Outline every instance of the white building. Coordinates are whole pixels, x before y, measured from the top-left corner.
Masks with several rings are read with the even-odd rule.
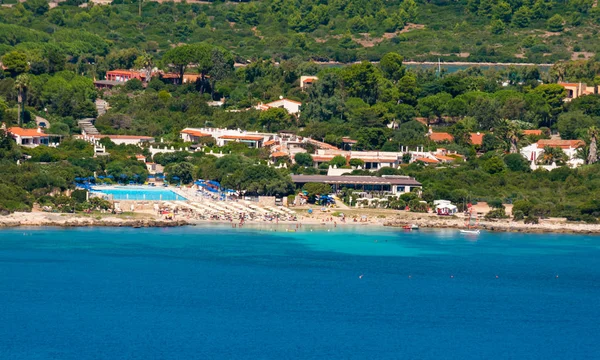
[[[182,139],[187,142],[198,142],[200,137],[210,136],[215,139],[217,146],[224,146],[230,142],[238,142],[247,144],[249,147],[258,148],[263,147],[266,142],[276,138],[278,134],[270,133],[265,133],[245,131],[238,129],[210,128],[186,128],[179,133]]]
[[[576,157],[579,149],[585,146],[585,143],[581,140],[561,140],[543,139],[526,147],[525,147],[520,150],[521,155],[525,157],[531,164],[532,171],[538,168],[546,168],[549,170],[558,166],[554,164],[544,166],[538,164],[543,157],[544,155],[544,147],[559,148],[562,150],[568,158],[567,163],[568,166],[574,168],[584,164],[584,160]]]
[[[458,210],[457,206],[453,205],[450,201],[446,200],[434,200],[435,212],[439,215],[452,215],[457,214]]]
[[[9,135],[15,140],[18,145],[29,147],[36,147],[40,145],[49,145],[49,135],[43,133],[41,128],[33,129],[26,129],[19,127],[11,127],[6,130]]]
[[[261,110],[267,110],[273,108],[284,108],[288,113],[293,114],[299,114],[302,103],[297,101],[284,98],[280,98],[280,99],[266,104],[260,103],[254,109]]]
[[[144,144],[154,143],[154,138],[148,136],[126,135],[81,135],[76,138],[85,140],[91,142],[98,141],[104,138],[108,138],[117,145],[125,144],[126,145],[135,145],[140,146]]]

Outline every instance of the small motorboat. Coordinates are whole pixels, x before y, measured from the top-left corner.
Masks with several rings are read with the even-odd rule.
[[[480,233],[480,230],[476,229],[474,230],[460,230],[461,235],[462,234],[477,235],[481,234]]]
[[[419,230],[419,226],[415,224],[410,224],[412,225],[407,225],[403,226],[403,229],[408,230]]]

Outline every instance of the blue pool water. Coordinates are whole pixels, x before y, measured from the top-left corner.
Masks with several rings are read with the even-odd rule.
[[[426,231],[407,233],[395,230],[367,228],[310,232],[309,227],[296,234],[267,228],[188,227],[161,229],[90,228],[82,229],[18,229],[0,230],[0,359],[454,359],[597,359],[600,352],[598,333],[600,313],[600,237],[588,236],[485,233],[476,238],[462,236],[454,231]]]
[[[167,201],[186,200],[185,198],[168,189],[151,187],[142,187],[122,186],[124,187],[104,188],[94,188],[94,192],[99,192],[112,196],[114,200],[138,200]]]

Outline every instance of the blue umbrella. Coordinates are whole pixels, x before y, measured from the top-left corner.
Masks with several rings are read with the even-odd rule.
[[[101,175],[97,177],[99,178],[97,179],[103,179],[106,177],[102,175]]]
[[[76,177],[73,179],[77,182],[83,181],[82,180],[82,178],[80,177]]]
[[[115,176],[111,175],[106,176],[110,179],[114,179],[114,177]]]
[[[179,180],[181,179],[177,176],[173,176],[172,179],[175,180]]]

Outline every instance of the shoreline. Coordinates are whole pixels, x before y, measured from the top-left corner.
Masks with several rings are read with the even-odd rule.
[[[78,214],[33,213],[16,213],[5,216],[0,216],[0,228],[34,227],[61,227],[65,228],[82,227],[104,227],[157,228],[187,226],[219,225],[235,229],[243,228],[235,222],[215,220],[201,220],[181,218],[173,220],[165,220],[150,214],[140,213],[133,215],[116,215],[94,216]],[[336,218],[332,221],[327,221],[331,216],[327,213],[319,214],[309,217],[299,217],[298,221],[281,221],[277,222],[257,221],[248,221],[243,224],[250,228],[264,226],[290,227],[298,229],[298,226],[319,227],[326,229],[338,227],[342,228],[353,227],[384,227],[401,229],[404,225],[415,224],[422,228],[464,230],[464,219],[455,216],[451,217],[441,217],[430,214],[388,212],[387,216],[372,214],[370,219],[364,222],[340,221]],[[539,224],[526,224],[505,219],[496,221],[481,221],[477,227],[482,230],[496,232],[573,234],[600,234],[600,224],[569,223],[561,219],[542,219]],[[369,214],[369,210],[361,212]]]

